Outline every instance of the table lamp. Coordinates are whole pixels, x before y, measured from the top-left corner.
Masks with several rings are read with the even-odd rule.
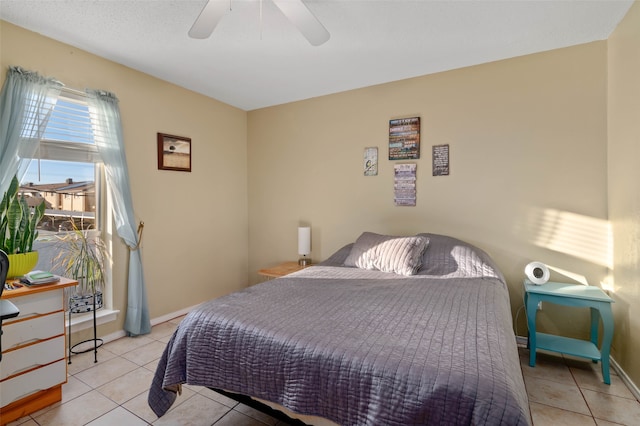
[[[311,249],[311,227],[298,227],[298,254],[301,256],[298,261],[298,264],[302,266],[306,266],[311,264],[311,260],[308,256],[310,255]]]

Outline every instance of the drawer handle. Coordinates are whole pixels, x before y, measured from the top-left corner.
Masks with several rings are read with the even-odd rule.
[[[16,317],[9,321],[4,322],[3,325],[8,325],[21,322],[26,321],[33,318],[40,317],[45,315],[47,314],[43,314],[35,312],[36,313],[31,313],[25,314],[21,313]]]
[[[23,319],[27,319],[33,317],[42,316],[46,314],[45,312],[45,314],[38,312],[31,312],[29,313],[22,313],[16,318]]]
[[[19,342],[14,344],[10,349],[18,348],[18,347],[35,344],[39,342],[46,340],[44,339],[38,338],[35,338],[31,339]]]
[[[8,374],[6,377],[17,375],[25,371],[31,370],[45,365],[47,364],[39,364],[37,363],[14,371]]]
[[[37,393],[44,389],[37,389],[26,393],[22,395],[17,397],[12,401],[10,402],[14,402],[19,400],[28,396]]]

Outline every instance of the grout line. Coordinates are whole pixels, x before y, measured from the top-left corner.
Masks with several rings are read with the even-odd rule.
[[[567,364],[566,359],[563,354],[562,358],[565,366],[566,366],[575,384],[578,389],[583,400],[588,409],[591,416],[594,420],[594,421],[597,425],[597,423],[595,416],[595,415],[588,402],[585,396],[582,388],[579,384],[575,376],[571,367]]]

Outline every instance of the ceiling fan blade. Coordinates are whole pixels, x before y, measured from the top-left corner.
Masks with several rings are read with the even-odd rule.
[[[222,17],[229,9],[229,1],[209,0],[202,10],[189,31],[188,34],[191,38],[200,39],[208,38],[212,33]]]
[[[272,0],[282,12],[298,29],[309,42],[314,46],[318,46],[329,40],[330,34],[326,29],[301,0]]]

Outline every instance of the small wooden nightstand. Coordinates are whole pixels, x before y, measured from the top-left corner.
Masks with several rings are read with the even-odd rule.
[[[300,266],[295,260],[290,262],[284,262],[275,266],[259,270],[258,274],[269,279],[278,278],[301,270],[312,265]]]

